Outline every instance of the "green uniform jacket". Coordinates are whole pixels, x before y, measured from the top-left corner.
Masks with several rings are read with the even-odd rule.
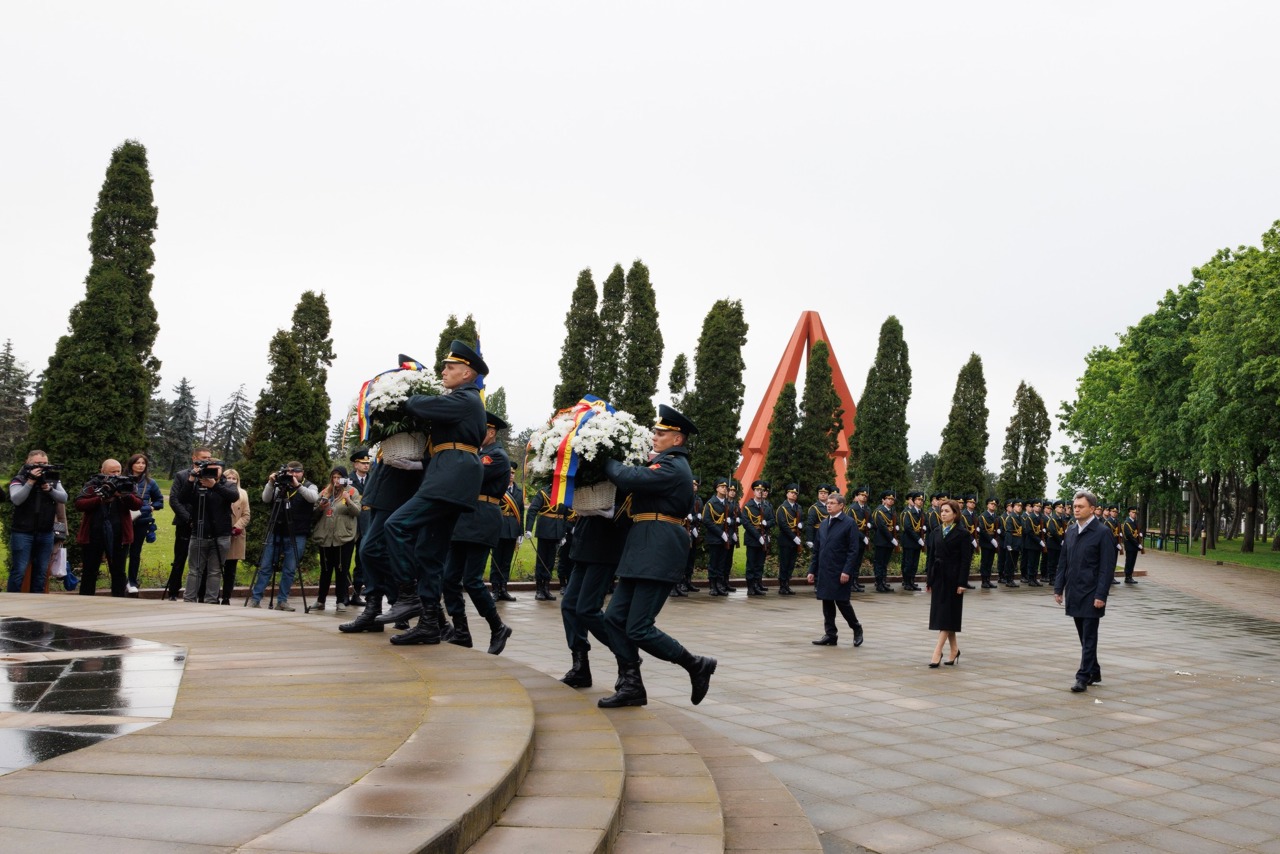
[[[406,409],[417,418],[430,423],[429,442],[430,457],[417,496],[456,505],[465,513],[475,511],[483,477],[483,466],[477,452],[484,439],[486,431],[486,416],[478,387],[473,384],[458,386],[450,394],[434,396],[414,395],[407,400]],[[448,448],[441,450],[432,449],[454,443],[477,448],[473,451]]]
[[[632,494],[630,515],[634,521],[627,536],[617,573],[620,578],[646,579],[674,583],[682,581],[691,540],[681,523],[687,513],[693,498],[692,473],[688,460],[688,451],[682,446],[676,446],[657,456],[646,465],[625,466],[612,459],[606,461],[606,475],[620,490]],[[675,521],[643,521],[646,515],[657,513]]]
[[[452,536],[452,541],[486,545],[492,548],[497,546],[503,527],[501,502],[510,478],[510,460],[500,442],[481,449],[481,461],[483,465],[483,479],[475,512],[461,516],[456,523]]]

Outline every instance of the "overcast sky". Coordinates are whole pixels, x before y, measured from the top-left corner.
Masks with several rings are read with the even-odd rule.
[[[336,357],[328,388],[338,414],[365,378],[392,366],[399,351],[429,360],[448,313],[477,317],[493,386],[505,386],[513,423],[523,427],[547,417],[570,295],[579,270],[590,266],[599,285],[614,264],[641,259],[651,268],[666,349],[659,400],[676,353],[693,355],[704,314],[719,297],[741,298],[748,323],[745,431],[802,310],[819,310],[854,395],[860,397],[883,319],[894,313],[903,321],[914,373],[909,454],[937,451],[957,373],[971,351],[983,356],[991,415],[987,466],[996,471],[1018,381],[1032,383],[1055,419],[1093,347],[1110,343],[1219,248],[1254,243],[1280,214],[1280,113],[1275,109],[1280,5],[1267,3],[733,3],[6,3],[1,10],[0,267],[6,326],[20,360],[43,371],[71,307],[83,297],[91,216],[112,149],[128,138],[147,145],[159,214],[154,287],[165,398],[183,375],[217,408],[242,382],[255,400],[265,380],[267,342],[307,288],[325,292],[333,314]]]

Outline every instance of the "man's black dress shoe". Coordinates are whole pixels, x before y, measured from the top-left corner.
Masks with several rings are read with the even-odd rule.
[[[823,634],[825,635],[816,640],[812,641],[812,645],[818,645],[822,646],[831,645],[837,645],[837,636],[833,634]]]
[[[862,625],[858,624],[854,629],[854,637],[853,646],[857,647],[861,646],[864,640],[864,631]]]
[[[1102,683],[1101,677],[1090,677],[1087,681],[1089,685],[1098,685]]]
[[[1074,693],[1086,692],[1088,686],[1086,682],[1082,680],[1077,680],[1070,690]]]

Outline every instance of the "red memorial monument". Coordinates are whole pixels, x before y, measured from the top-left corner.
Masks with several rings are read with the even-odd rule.
[[[775,405],[784,385],[797,379],[802,358],[807,358],[813,343],[820,340],[827,344],[834,388],[843,409],[843,426],[834,455],[835,465],[835,483],[842,494],[846,489],[846,465],[849,451],[848,438],[853,434],[856,410],[856,406],[840,368],[831,342],[816,311],[804,311],[800,318],[747,433],[741,451],[742,459],[735,473],[735,479],[746,487],[759,476],[763,468],[770,442],[769,425]],[[783,485],[774,484],[775,491]]]

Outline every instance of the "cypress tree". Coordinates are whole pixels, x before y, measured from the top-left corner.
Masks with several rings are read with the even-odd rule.
[[[774,490],[781,495],[787,483],[795,480],[797,469],[795,452],[796,434],[798,425],[796,385],[792,382],[786,382],[775,403],[769,427],[770,440],[761,478],[770,482]]]
[[[64,465],[63,480],[72,491],[98,470],[105,456],[124,457],[145,446],[148,408],[160,366],[151,351],[158,328],[151,295],[154,233],[157,222],[145,147],[129,140],[114,151],[98,199],[89,236],[91,258],[84,299],[70,311],[68,334],[59,338],[30,415],[30,445],[47,450],[53,463]]]
[[[1026,499],[1042,497],[1047,485],[1048,442],[1051,434],[1051,426],[1043,400],[1033,388],[1023,381],[1019,386],[1015,395],[1013,416],[1007,429],[1002,458],[1003,464],[998,483],[999,495]]]
[[[949,419],[942,432],[942,441],[933,478],[935,490],[946,490],[952,495],[974,492],[978,494],[980,501],[985,501],[985,453],[989,438],[987,424],[989,413],[986,401],[987,392],[981,358],[976,354],[972,354],[959,373],[953,395]]]
[[[604,399],[612,401],[619,389],[621,357],[624,350],[626,307],[625,299],[626,295],[625,276],[622,266],[617,263],[602,285],[598,327],[601,346],[597,348],[592,368],[592,384],[595,394]]]
[[[302,461],[307,480],[319,483],[327,481],[329,466],[326,440],[329,412],[307,376],[298,346],[289,332],[278,330],[268,347],[269,376],[255,407],[254,419],[243,447],[244,457],[238,467],[243,488],[252,496],[258,494],[270,474],[290,460]],[[247,562],[256,564],[263,545],[267,519],[267,512],[254,512],[247,538]],[[266,511],[255,499],[255,511]]]
[[[688,395],[684,412],[699,429],[690,448],[695,468],[703,477],[705,487],[719,477],[731,477],[738,463],[742,442],[738,432],[744,393],[743,373],[745,365],[741,350],[746,342],[747,328],[741,300],[720,299],[712,306],[704,320],[695,355],[695,382],[693,391]]]
[[[11,462],[24,461],[28,449],[24,448],[29,426],[29,398],[31,391],[31,371],[15,357],[11,340],[6,340],[0,355],[0,466],[5,466]]]
[[[596,315],[597,292],[590,268],[586,268],[579,273],[565,320],[566,335],[562,347],[559,364],[560,380],[553,393],[553,412],[577,403],[586,393],[596,393],[592,385],[592,369],[596,345],[599,340],[599,322]]]
[[[833,376],[829,360],[829,349],[824,340],[812,343],[807,359],[804,388],[800,405],[800,420],[794,445],[795,479],[799,483],[800,493],[806,503],[816,500],[817,486],[835,481],[834,454],[837,448],[842,424],[843,409],[834,387]]]
[[[625,284],[626,300],[625,357],[619,369],[618,380],[613,392],[615,406],[634,414],[640,424],[652,423],[656,415],[653,399],[657,391],[664,348],[654,290],[651,284],[648,269],[640,260],[636,260],[627,274]]]
[[[330,336],[331,318],[325,295],[308,290],[302,294],[292,316],[292,337],[298,349],[304,375],[315,388],[324,391],[327,405],[327,371],[334,359],[333,340]]]
[[[453,340],[458,340],[474,348],[477,342],[478,334],[475,320],[469,313],[465,320],[459,323],[455,314],[450,314],[442,331],[439,338],[435,356],[434,369],[437,374],[442,370],[445,358],[449,353],[449,349]]]
[[[875,492],[891,488],[901,495],[910,484],[910,461],[907,449],[907,432],[906,409],[911,395],[911,372],[906,344],[901,324],[895,316],[891,316],[882,324],[875,361],[869,370],[862,398],[857,404],[855,433],[851,438],[847,474],[850,485],[867,485]]]
[[[684,401],[688,392],[689,370],[688,361],[685,353],[679,353],[675,358],[668,378],[668,388],[672,406],[679,410],[683,411]]]

